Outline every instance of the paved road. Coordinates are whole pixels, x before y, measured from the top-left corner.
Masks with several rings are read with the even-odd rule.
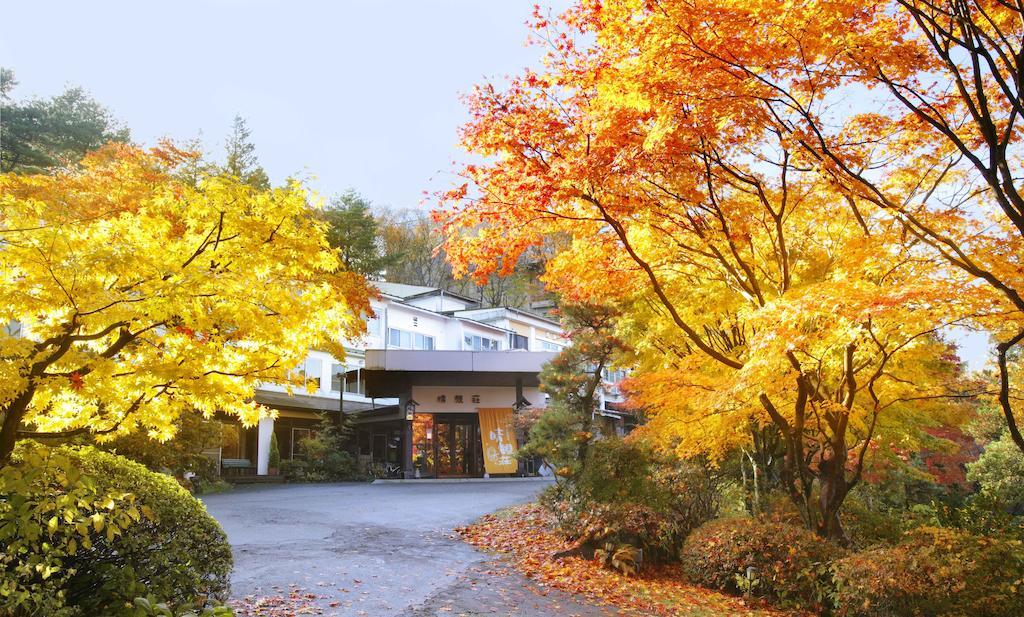
[[[488,556],[450,537],[452,528],[500,508],[531,500],[546,485],[542,482],[512,482],[284,485],[245,488],[203,498],[210,513],[222,524],[234,549],[235,567],[232,579],[232,598],[281,597],[320,608],[315,614],[348,616],[497,615],[605,615],[605,610],[579,605],[571,596],[542,589],[523,577],[496,567]],[[261,615],[286,614],[283,603],[280,614],[268,608]]]

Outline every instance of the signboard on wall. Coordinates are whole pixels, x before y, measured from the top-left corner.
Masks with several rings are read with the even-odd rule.
[[[478,408],[485,469],[488,474],[507,474],[516,473],[518,467],[516,441],[516,436],[513,421],[513,410],[509,408]]]

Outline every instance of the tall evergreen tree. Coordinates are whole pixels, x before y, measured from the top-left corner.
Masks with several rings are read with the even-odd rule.
[[[588,447],[595,436],[594,413],[599,402],[598,391],[602,384],[604,372],[625,349],[623,343],[613,334],[618,311],[612,307],[595,305],[578,305],[562,307],[563,323],[572,343],[542,368],[540,376],[542,390],[550,396],[547,409],[530,430],[529,438],[522,455],[542,457],[563,478],[574,478],[582,471]]]
[[[58,166],[77,163],[86,153],[110,141],[128,142],[129,130],[118,125],[110,111],[92,98],[81,87],[70,88],[49,100],[35,99],[19,102],[12,100],[11,93],[18,84],[11,69],[0,69],[0,172],[40,173]]]
[[[231,132],[225,143],[226,156],[223,168],[224,173],[237,178],[256,189],[263,190],[270,188],[270,181],[265,171],[260,165],[255,152],[255,146],[251,141],[251,132],[244,118],[237,114],[233,120]]]
[[[323,214],[329,225],[327,236],[330,245],[339,250],[342,261],[348,269],[371,278],[379,278],[385,275],[386,271],[403,257],[399,254],[386,254],[379,236],[378,224],[372,212],[372,204],[354,191],[350,190],[334,198]]]

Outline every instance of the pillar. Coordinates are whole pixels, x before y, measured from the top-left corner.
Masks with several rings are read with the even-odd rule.
[[[399,397],[399,409],[400,413],[402,430],[403,460],[403,478],[407,479],[411,479],[415,478],[415,469],[413,463],[413,421],[408,416],[405,409],[407,404],[412,397],[411,392],[407,395]]]
[[[271,443],[274,425],[274,418],[266,417],[260,420],[258,425],[257,446],[257,475],[263,476],[268,475]]]

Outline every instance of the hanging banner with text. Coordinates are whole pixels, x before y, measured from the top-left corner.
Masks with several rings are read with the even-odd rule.
[[[513,410],[509,408],[478,408],[484,457],[485,469],[488,474],[515,474],[518,469],[518,463],[516,455],[516,436],[513,421]]]

